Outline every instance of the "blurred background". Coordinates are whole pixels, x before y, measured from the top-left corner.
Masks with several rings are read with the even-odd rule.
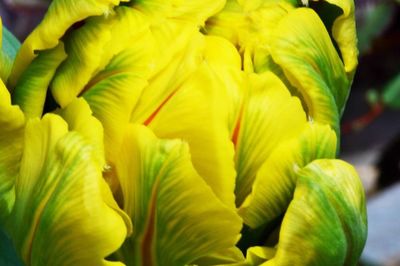
[[[360,175],[366,191],[368,203],[368,214],[369,230],[367,243],[359,264],[364,266],[379,265],[400,265],[400,92],[400,1],[390,0],[356,0],[356,14],[360,56],[358,69],[354,80],[352,89],[342,121],[341,158],[353,164]],[[0,15],[4,25],[22,41],[40,21],[46,10],[50,0],[0,0]]]

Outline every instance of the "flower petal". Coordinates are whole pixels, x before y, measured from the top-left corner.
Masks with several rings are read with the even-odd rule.
[[[189,145],[194,167],[223,202],[229,206],[234,207],[234,190],[235,174],[233,158],[234,158],[234,150],[230,138],[227,123],[226,103],[221,88],[223,86],[207,64],[203,63],[198,68],[173,94],[161,107],[148,125],[155,133],[159,138],[179,138],[187,141]]]
[[[33,119],[28,122],[25,135],[25,146],[22,159],[20,173],[16,180],[16,202],[10,219],[12,239],[25,264],[34,265],[123,265],[121,263],[106,261],[104,258],[116,250],[123,242],[127,233],[127,228],[124,220],[111,194],[110,190],[102,177],[101,170],[97,163],[93,148],[76,132],[68,133],[67,124],[58,116],[50,114],[44,116],[43,120]]]
[[[220,250],[233,247],[238,239],[241,226],[241,220],[234,210],[221,203],[204,181],[196,172],[191,163],[188,145],[180,140],[160,140],[146,127],[138,125],[130,125],[127,129],[116,166],[122,190],[124,211],[132,218],[134,229],[133,235],[126,241],[119,254],[130,265],[185,265],[201,257]]]
[[[315,121],[331,125],[339,133],[338,125],[339,117],[342,113],[349,91],[349,83],[342,63],[321,20],[313,10],[306,8],[298,8],[288,13],[288,15],[282,19],[274,30],[274,36],[271,43],[271,54],[275,62],[281,66],[286,76],[289,80],[301,93],[308,109],[308,115]]]
[[[160,17],[171,19],[179,20],[187,22],[193,23],[197,26],[202,26],[207,18],[213,15],[222,9],[225,2],[224,0],[209,0],[197,1],[175,0],[147,0],[145,1],[138,1],[134,2],[131,6],[145,13],[150,15],[156,21],[160,19]]]
[[[365,197],[362,185],[358,176],[353,167],[341,160],[317,160],[308,165],[297,173],[298,179],[294,197],[286,213],[282,223],[276,256],[264,265],[356,265],[363,249],[366,240],[367,230]]]
[[[235,160],[237,173],[235,195],[236,193],[236,203],[239,207],[251,191],[252,184],[260,167],[270,155],[274,148],[282,141],[292,138],[302,131],[306,123],[306,117],[300,102],[298,98],[292,97],[286,87],[275,75],[270,72],[266,72],[263,74],[253,74],[249,76],[247,92],[242,109],[242,114],[237,123],[237,131],[233,137],[236,148]]]
[[[12,66],[18,50],[20,47],[20,43],[14,35],[5,28],[2,24],[1,17],[0,18],[0,73],[0,78],[6,83],[11,72]]]
[[[240,207],[239,212],[246,224],[253,228],[256,228],[262,225],[267,224],[283,214],[289,204],[292,197],[296,182],[296,175],[297,171],[313,160],[321,158],[335,158],[336,154],[336,135],[327,125],[309,124],[298,138],[285,142],[276,148],[268,159],[263,164],[260,168],[255,179],[252,189],[252,193],[248,196],[242,206]]]
[[[88,0],[84,1],[78,0],[56,0],[51,2],[47,12],[41,23],[35,29],[27,38],[23,43],[17,55],[10,78],[10,86],[14,88],[21,75],[36,56],[37,51],[40,51],[55,48],[58,44],[60,39],[74,23],[80,22],[89,17],[94,16],[107,15],[112,9],[112,7],[119,4],[121,0]]]
[[[334,21],[331,29],[333,37],[337,44],[340,50],[344,63],[346,73],[348,74],[349,80],[352,80],[358,63],[358,54],[357,41],[355,19],[355,9],[354,0],[311,0],[317,2],[326,2],[336,6],[340,8],[342,12]],[[321,14],[321,18],[324,19],[324,18]]]
[[[22,74],[20,79],[18,81],[16,87],[13,91],[12,98],[13,103],[19,105],[27,118],[41,117],[43,113],[43,110],[49,85],[58,67],[67,56],[64,50],[64,46],[61,41],[58,46],[50,50],[40,52],[39,54],[26,69]]]
[[[4,224],[8,217],[14,204],[15,194],[14,187],[15,179],[18,175],[18,171],[22,154],[23,140],[25,123],[25,119],[23,114],[19,107],[11,105],[10,94],[0,78],[0,160],[0,228]]]
[[[84,90],[90,89],[90,81],[109,64],[113,57],[117,55],[124,49],[133,45],[144,44],[145,40],[137,41],[148,28],[148,23],[144,15],[138,11],[127,7],[117,7],[114,14],[104,17],[95,17],[87,19],[84,25],[68,34],[66,40],[66,50],[68,57],[59,68],[51,85],[52,92],[57,102],[63,107],[69,103]]]
[[[55,112],[59,115],[67,122],[69,131],[75,131],[80,133],[82,137],[84,137],[86,141],[92,145],[94,151],[95,157],[97,157],[99,167],[104,169],[105,165],[104,140],[103,128],[101,123],[92,115],[92,111],[87,102],[83,98],[76,99],[65,108],[60,109]]]

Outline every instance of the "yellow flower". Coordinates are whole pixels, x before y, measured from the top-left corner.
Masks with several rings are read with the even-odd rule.
[[[219,0],[215,1],[147,0],[130,2],[114,0],[90,1],[54,0],[42,22],[19,47],[7,32],[2,42],[18,51],[17,55],[4,49],[0,53],[0,227],[0,247],[7,247],[6,254],[0,253],[0,262],[16,265],[262,265],[355,265],[366,239],[365,197],[359,178],[351,166],[335,158],[338,152],[339,124],[357,62],[355,43],[354,4],[351,0],[310,1],[307,8],[294,0]],[[325,16],[326,12],[340,9],[336,16]]]

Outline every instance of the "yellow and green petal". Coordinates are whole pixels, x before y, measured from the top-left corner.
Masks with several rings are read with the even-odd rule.
[[[139,11],[126,7],[118,7],[113,14],[106,17],[105,16],[89,18],[83,26],[67,35],[66,40],[66,50],[68,57],[59,68],[51,85],[52,92],[57,102],[63,107],[70,103],[76,97],[90,88],[93,79],[109,64],[113,57],[117,55],[124,49],[131,46],[143,46],[147,41],[143,38],[139,43],[138,40],[148,28],[148,23],[143,15]],[[147,48],[150,50],[150,44]]]
[[[0,161],[0,228],[6,221],[11,211],[14,204],[15,196],[14,186],[15,180],[18,174],[22,153],[25,122],[25,118],[19,107],[11,105],[11,98],[9,93],[1,79],[0,81]]]
[[[339,116],[341,115],[349,93],[349,84],[344,67],[322,22],[318,16],[313,10],[306,8],[298,8],[288,13],[278,24],[274,31],[270,46],[271,54],[273,59],[283,70],[286,76],[294,87],[299,90],[307,107],[310,118],[318,122],[331,125],[338,133],[338,126]]]
[[[131,124],[126,131],[116,167],[121,186],[123,198],[123,209],[132,219],[134,231],[132,235],[117,254],[129,265],[186,265],[197,259],[224,249],[233,248],[238,239],[241,226],[241,220],[235,211],[221,203],[210,188],[198,174],[192,164],[188,145],[180,140],[160,140],[147,127]]]
[[[120,0],[88,0],[84,1],[78,0],[56,0],[51,2],[45,16],[41,22],[27,38],[23,43],[17,55],[10,78],[10,85],[13,89],[22,74],[28,66],[37,55],[37,51],[47,50],[56,47],[61,39],[70,27],[71,27],[76,23],[84,21],[87,18],[93,16],[106,16],[112,12],[112,8],[120,3]]]
[[[251,191],[252,185],[258,171],[261,166],[280,142],[294,137],[302,131],[307,122],[306,117],[299,99],[291,96],[287,89],[280,79],[270,72],[266,72],[263,74],[249,74],[246,94],[242,109],[242,113],[237,123],[233,138],[236,148],[235,161],[237,173],[235,195],[236,193],[236,203],[239,207]]]
[[[12,98],[13,103],[19,105],[27,118],[41,117],[43,113],[46,97],[49,85],[58,67],[67,56],[64,50],[64,46],[61,41],[58,46],[50,50],[42,51],[39,54],[26,69],[22,74],[20,79],[18,81],[16,87],[13,91]]]
[[[30,265],[123,265],[122,263],[108,261],[104,259],[119,248],[126,236],[128,231],[125,219],[112,197],[111,192],[103,178],[93,147],[77,132],[68,132],[68,125],[62,118],[53,114],[43,116],[43,120],[35,119],[28,121],[25,133],[25,144],[20,171],[15,183],[16,191],[16,201],[10,218],[11,236],[15,246],[25,264]]]
[[[328,3],[337,7],[341,9],[341,13],[333,22],[332,27],[333,28],[329,29],[340,50],[341,56],[343,60],[346,72],[351,83],[358,63],[358,57],[357,40],[355,20],[355,9],[354,0],[310,0],[313,2]],[[322,20],[325,20],[324,15],[330,16],[332,14],[320,14]],[[328,9],[327,12],[333,12]]]
[[[1,16],[0,18],[0,73],[0,79],[6,84],[12,68],[17,52],[20,47],[20,42],[2,25]]]
[[[363,249],[366,240],[367,228],[365,200],[363,188],[358,176],[353,167],[341,160],[318,160],[311,163],[297,173],[297,182],[294,197],[289,206],[283,220],[275,257],[266,263],[265,266],[276,265],[356,265]]]
[[[309,124],[299,137],[283,143],[274,150],[270,156],[262,165],[257,173],[252,189],[251,193],[246,199],[243,204],[239,209],[239,213],[244,220],[244,222],[252,228],[256,228],[269,223],[284,213],[292,198],[296,184],[297,176],[297,172],[306,165],[316,159],[325,158],[335,158],[336,154],[336,135],[327,125]]]

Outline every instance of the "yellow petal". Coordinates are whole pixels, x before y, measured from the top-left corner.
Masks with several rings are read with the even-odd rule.
[[[337,44],[340,50],[344,63],[346,73],[348,74],[349,80],[352,80],[358,63],[358,56],[357,41],[355,19],[355,9],[354,0],[311,0],[317,2],[326,2],[336,6],[340,8],[342,12],[334,21],[331,30],[333,37]],[[323,15],[321,13],[321,18],[324,19]]]
[[[234,201],[234,178],[235,174],[233,158],[234,154],[233,146],[230,140],[229,131],[226,125],[227,117],[225,101],[222,95],[220,88],[222,85],[206,64],[202,64],[157,111],[157,113],[148,125],[155,133],[159,138],[179,138],[188,142],[190,149],[194,166],[199,173],[220,199],[229,206],[233,207]]]
[[[342,63],[321,20],[313,10],[305,8],[299,8],[292,11],[280,21],[275,29],[271,44],[271,54],[275,62],[280,65],[289,81],[299,90],[306,104],[310,118],[318,122],[331,125],[339,133],[339,117],[342,113],[349,91],[349,83]]]
[[[251,191],[252,184],[260,167],[270,155],[273,150],[277,145],[284,140],[292,138],[301,132],[306,123],[306,117],[300,102],[296,97],[292,97],[286,87],[275,75],[270,72],[266,72],[263,75],[255,74],[250,75],[249,78],[246,98],[242,110],[242,115],[237,122],[236,132],[234,132],[233,140],[236,145],[236,149],[235,160],[237,172],[236,185],[235,193],[237,206],[240,206],[246,197]]]
[[[19,176],[16,181],[16,201],[10,220],[13,241],[25,265],[121,265],[123,264],[108,261],[104,259],[119,247],[125,239],[127,232],[127,228],[120,211],[116,211],[116,203],[112,199],[110,190],[102,177],[101,170],[96,161],[95,150],[76,132],[68,133],[67,124],[60,117],[51,114],[44,116],[42,121],[34,119],[28,122],[25,134],[25,143]]]
[[[233,209],[227,207],[219,201],[210,188],[196,172],[191,162],[188,145],[180,140],[160,140],[148,128],[138,125],[130,125],[126,132],[117,163],[116,167],[120,181],[123,197],[123,209],[132,218],[134,229],[133,235],[126,241],[119,254],[129,265],[185,265],[199,258],[224,249],[232,248],[238,239],[241,226],[241,220]]]
[[[267,224],[275,219],[285,211],[292,197],[296,182],[296,175],[297,171],[313,160],[321,158],[335,158],[336,154],[336,136],[329,126],[324,126],[316,124],[309,124],[298,138],[285,142],[276,148],[260,168],[253,184],[251,193],[240,208],[239,213],[243,218],[245,223],[251,227],[256,228],[262,225]]]
[[[56,113],[59,115],[67,122],[69,131],[75,131],[80,133],[92,146],[100,168],[105,167],[104,140],[103,128],[101,123],[97,119],[92,116],[92,112],[87,102],[83,98],[76,99],[65,108],[57,110]]]
[[[209,0],[197,1],[175,0],[148,0],[144,1],[137,1],[130,5],[135,8],[144,12],[145,13],[150,15],[154,20],[158,21],[159,17],[164,17],[169,19],[180,20],[193,23],[197,26],[203,25],[205,20],[209,17],[213,15],[222,9],[225,2],[224,0]]]
[[[112,9],[112,7],[119,4],[121,0],[89,0],[85,1],[77,0],[56,0],[51,2],[45,16],[41,22],[23,43],[17,55],[10,78],[10,86],[14,88],[21,75],[32,61],[37,55],[36,52],[56,47],[58,44],[60,39],[73,24],[82,21],[87,18],[93,16],[107,15]]]
[[[113,15],[105,17],[95,17],[87,19],[84,25],[66,36],[66,50],[68,57],[58,70],[51,86],[52,92],[57,102],[63,107],[70,103],[73,99],[84,91],[90,89],[90,80],[103,71],[113,58],[126,48],[133,45],[144,44],[148,42],[142,38],[140,42],[136,42],[148,28],[148,24],[144,16],[136,10],[126,7],[118,7]]]
[[[0,78],[0,160],[0,227],[2,226],[10,213],[13,206],[15,197],[14,188],[15,179],[18,173],[18,171],[22,154],[23,138],[25,123],[25,119],[21,110],[16,106],[12,106],[9,92],[3,83]]]

